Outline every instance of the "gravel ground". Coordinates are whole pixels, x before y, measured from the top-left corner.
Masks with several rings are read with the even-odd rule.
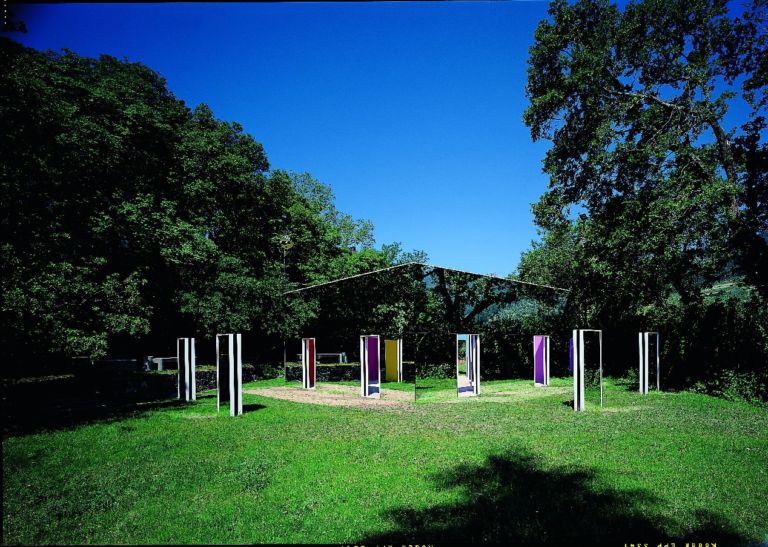
[[[297,402],[334,406],[379,409],[408,408],[415,402],[415,393],[388,389],[384,387],[381,391],[381,399],[364,398],[360,396],[360,388],[356,386],[325,384],[318,383],[315,390],[309,390],[293,387],[281,387],[250,389],[244,390],[245,393]]]

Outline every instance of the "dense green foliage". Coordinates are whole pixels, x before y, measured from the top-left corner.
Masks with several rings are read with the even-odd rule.
[[[174,337],[193,334],[208,341],[215,332],[238,331],[251,336],[246,348],[262,347],[272,365],[281,359],[282,340],[307,335],[323,338],[328,350],[355,353],[361,331],[405,338],[408,358],[441,371],[453,366],[453,332],[479,332],[483,341],[483,372],[489,378],[527,377],[531,335],[546,332],[553,334],[553,371],[564,373],[568,332],[575,326],[604,328],[607,373],[621,376],[636,367],[635,336],[640,329],[661,331],[664,387],[693,385],[731,396],[765,394],[768,383],[768,232],[765,118],[768,76],[765,0],[756,0],[736,17],[721,0],[631,2],[622,10],[604,0],[551,3],[549,19],[538,26],[529,61],[527,122],[533,138],[553,141],[543,163],[551,184],[533,210],[542,238],[522,258],[518,271],[521,279],[570,289],[566,302],[544,291],[448,270],[415,267],[285,296],[285,291],[398,264],[426,261],[424,253],[404,253],[397,243],[374,249],[373,226],[336,210],[332,190],[308,175],[270,169],[264,148],[237,123],[218,120],[205,104],[190,109],[170,92],[162,78],[147,67],[103,56],[99,60],[27,49],[7,39],[0,40],[0,234],[1,344],[15,365],[86,356],[171,353]],[[745,102],[744,119],[734,121],[728,110],[734,101]]]
[[[205,104],[190,110],[169,91],[160,76],[141,64],[122,62],[105,55],[96,61],[68,53],[40,53],[4,39],[0,108],[2,159],[2,233],[3,343],[14,362],[37,363],[48,357],[123,355],[173,353],[172,340],[191,333],[206,341],[218,332],[245,332],[248,348],[260,347],[261,355],[246,354],[246,360],[281,361],[283,340],[315,335],[327,350],[357,354],[358,336],[366,331],[405,339],[408,354],[430,348],[420,361],[447,362],[452,352],[452,332],[482,332],[490,317],[519,299],[538,298],[557,304],[548,290],[539,294],[531,287],[448,270],[424,268],[425,252],[404,252],[397,243],[374,249],[373,226],[336,210],[332,191],[309,175],[270,170],[265,151],[240,125],[217,120]],[[501,371],[500,355],[523,363],[529,354],[522,341],[537,329],[535,321],[522,330],[508,321],[496,321],[494,342],[487,347],[489,370]],[[381,268],[383,272],[307,291],[285,292]],[[506,329],[517,339],[520,352],[510,353]]]
[[[572,325],[608,329],[606,357],[618,374],[635,363],[633,337],[640,330],[659,330],[664,341],[663,357],[669,381],[682,386],[696,380],[708,381],[727,372],[758,375],[758,383],[768,381],[768,150],[765,139],[768,80],[767,2],[756,0],[739,15],[730,14],[724,0],[673,1],[643,0],[631,2],[622,10],[606,0],[583,0],[571,4],[558,0],[551,2],[548,19],[539,24],[530,53],[527,92],[530,102],[524,117],[534,139],[548,139],[553,143],[544,160],[544,171],[551,176],[549,189],[532,208],[543,239],[521,258],[519,272],[522,278],[571,288],[567,313]],[[735,290],[729,296],[718,289],[725,283]]]
[[[476,544],[485,541],[508,544],[622,544],[630,538],[646,543],[698,541],[730,545],[764,542],[767,532],[765,456],[768,445],[768,414],[759,408],[692,393],[639,395],[633,388],[609,384],[605,410],[597,411],[589,398],[587,412],[575,413],[565,403],[572,395],[568,380],[556,380],[553,388],[534,388],[529,381],[486,383],[480,398],[456,400],[454,389],[448,398],[429,397],[433,404],[411,403],[407,409],[379,411],[300,404],[246,394],[244,416],[234,419],[216,411],[215,395],[202,396],[196,403],[141,410],[122,419],[8,438],[3,441],[3,541],[8,544],[87,543],[233,543]]]
[[[170,92],[161,76],[144,66],[104,56],[97,60],[70,53],[37,52],[4,38],[0,42],[0,182],[0,283],[2,290],[2,346],[13,362],[40,363],[42,358],[168,352],[176,336],[210,337],[217,332],[247,331],[262,337],[297,334],[312,311],[312,302],[280,297],[286,289],[391,263],[402,254],[397,244],[374,250],[371,224],[337,211],[331,190],[308,175],[271,170],[264,149],[238,124],[218,120],[204,103],[191,110]]]

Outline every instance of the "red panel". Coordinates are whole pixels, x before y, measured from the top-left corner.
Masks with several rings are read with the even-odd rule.
[[[308,384],[310,388],[315,386],[316,373],[315,370],[315,339],[309,339],[309,377]]]

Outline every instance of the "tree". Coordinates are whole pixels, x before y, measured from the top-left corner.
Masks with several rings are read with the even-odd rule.
[[[727,265],[734,262],[743,272],[745,263],[732,242],[746,240],[762,254],[767,249],[752,218],[760,217],[764,205],[752,197],[763,179],[749,175],[746,159],[766,152],[755,140],[762,123],[764,85],[757,85],[755,59],[765,49],[765,40],[757,40],[742,19],[728,17],[725,1],[701,0],[694,2],[631,2],[623,13],[606,1],[583,1],[571,6],[559,0],[550,6],[551,20],[540,23],[529,61],[527,93],[531,103],[524,116],[534,139],[549,138],[554,142],[544,161],[544,170],[552,176],[546,203],[560,205],[537,208],[537,222],[544,227],[567,221],[565,209],[573,205],[582,208],[584,245],[603,239],[603,252],[589,253],[602,263],[597,268],[612,277],[623,272],[639,276],[640,284],[660,297],[669,283],[687,298],[694,298],[699,289],[725,273]],[[740,128],[725,128],[725,118],[738,79],[758,88],[749,92],[744,83],[741,96],[756,108]],[[756,2],[749,14],[753,25],[764,24],[764,2]],[[646,272],[668,273],[670,277],[650,275]],[[738,129],[744,134],[736,141],[733,136]],[[746,238],[745,230],[757,237]]]
[[[236,122],[219,121],[205,103],[191,111],[169,91],[163,78],[146,66],[105,56],[93,60],[71,53],[39,52],[0,38],[0,193],[0,279],[3,347],[15,364],[85,355],[98,358],[110,353],[170,351],[175,337],[191,334],[207,338],[218,332],[241,331],[264,337],[296,336],[316,312],[315,301],[283,297],[287,290],[296,286],[386,266],[395,258],[373,247],[373,225],[336,210],[331,189],[308,175],[270,169],[264,148]]]
[[[520,273],[538,281],[561,285],[570,278],[572,314],[582,323],[618,325],[637,331],[643,311],[666,303],[675,295],[692,310],[703,303],[703,291],[717,281],[738,277],[766,292],[768,246],[766,242],[766,147],[763,142],[766,102],[766,1],[756,0],[739,16],[730,15],[725,0],[664,1],[648,0],[630,2],[623,11],[606,0],[584,0],[570,4],[557,0],[550,3],[549,18],[538,25],[530,52],[526,92],[530,102],[524,118],[534,140],[552,140],[542,166],[550,178],[550,187],[533,209],[543,239],[521,260]],[[728,109],[741,101],[750,107],[737,123]]]
[[[168,179],[169,159],[173,156],[177,139],[174,129],[186,121],[186,109],[167,90],[161,78],[141,64],[122,63],[106,55],[97,61],[66,52],[62,55],[40,53],[5,39],[0,39],[0,147],[3,151],[0,167],[1,215],[3,345],[11,357],[28,362],[36,355],[45,354],[101,356],[106,352],[109,336],[134,338],[148,332],[153,306],[146,297],[160,268],[156,262],[158,248],[170,241],[177,242],[189,235],[174,217],[171,197],[177,191]]]

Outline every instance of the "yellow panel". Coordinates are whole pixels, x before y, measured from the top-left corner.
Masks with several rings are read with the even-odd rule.
[[[397,371],[398,349],[397,340],[385,340],[385,381],[392,381],[396,382],[398,378]]]

